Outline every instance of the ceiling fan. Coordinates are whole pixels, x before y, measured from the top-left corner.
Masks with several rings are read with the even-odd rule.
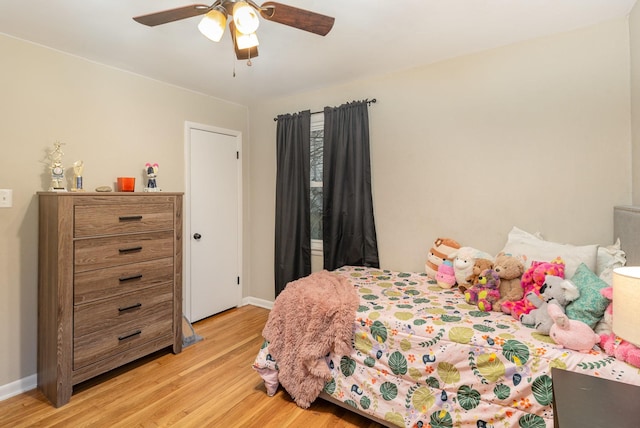
[[[200,32],[213,41],[219,41],[224,33],[227,21],[229,17],[229,27],[237,59],[249,59],[258,56],[258,42],[256,31],[259,25],[258,13],[265,20],[275,22],[323,36],[329,33],[333,26],[335,18],[277,2],[268,1],[259,6],[251,0],[217,0],[211,5],[195,4],[139,16],[133,18],[136,22],[149,26],[154,26],[201,15],[205,15],[198,26]]]

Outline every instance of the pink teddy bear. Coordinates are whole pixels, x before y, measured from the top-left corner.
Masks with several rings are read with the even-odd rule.
[[[640,367],[640,348],[620,338],[612,332],[607,332],[600,334],[600,340],[599,345],[608,355],[612,355],[617,359],[624,361],[636,367]],[[613,291],[612,287],[607,287],[600,290],[601,294],[611,301],[613,297]],[[606,321],[610,323],[612,319],[612,303],[610,303],[607,308],[604,316]]]
[[[537,307],[526,297],[530,292],[540,297],[540,290],[544,283],[547,275],[557,276],[564,279],[565,264],[562,258],[558,257],[550,262],[545,262],[533,261],[531,265],[523,274],[521,280],[521,284],[524,291],[524,297],[519,300],[513,301],[507,301],[502,304],[502,311],[506,313],[510,313],[515,319],[520,320],[522,315],[527,314]]]

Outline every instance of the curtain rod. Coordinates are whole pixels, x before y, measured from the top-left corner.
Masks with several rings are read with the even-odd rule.
[[[374,98],[370,100],[365,100],[368,105],[370,105],[377,102],[377,100],[378,99]],[[319,114],[325,112],[323,111],[318,111],[314,112],[309,113],[311,114]],[[277,121],[277,117],[272,119],[275,121]]]

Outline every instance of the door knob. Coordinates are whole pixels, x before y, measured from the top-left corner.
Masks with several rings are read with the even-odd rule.
[[[193,238],[196,240],[200,240],[202,236],[200,235],[202,234],[196,233],[193,236]]]

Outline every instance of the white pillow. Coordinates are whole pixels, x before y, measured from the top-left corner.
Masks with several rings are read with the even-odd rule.
[[[514,255],[525,256],[525,268],[529,268],[533,261],[544,261],[549,262],[560,256],[565,262],[565,278],[571,278],[580,264],[584,263],[592,272],[596,271],[597,264],[598,244],[578,246],[547,241],[514,226],[508,235],[508,239],[502,251]]]
[[[613,269],[624,266],[626,263],[626,254],[620,249],[620,239],[618,238],[615,244],[608,246],[601,246],[598,248],[597,259],[597,264],[595,273],[608,284],[611,285]]]

